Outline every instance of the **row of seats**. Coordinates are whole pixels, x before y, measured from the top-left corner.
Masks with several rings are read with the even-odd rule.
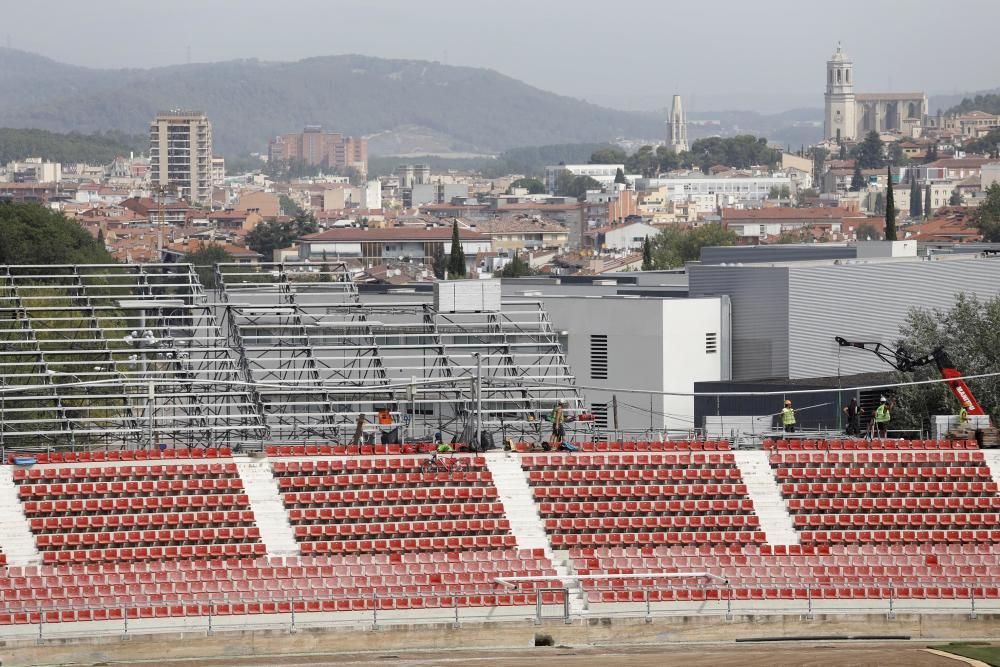
[[[275,476],[310,474],[351,473],[422,472],[430,459],[426,458],[405,457],[403,458],[371,458],[367,459],[349,458],[334,458],[306,460],[276,461],[272,463],[272,470]],[[448,463],[455,462],[470,469],[486,469],[485,457],[479,456],[455,455],[441,458],[442,462]]]
[[[18,484],[18,495],[23,499],[67,499],[72,497],[89,498],[113,496],[129,497],[150,494],[189,495],[202,495],[206,492],[227,493],[243,491],[243,481],[238,477],[207,477],[166,480],[155,480],[151,479],[108,482],[75,482],[44,484]]]
[[[1000,495],[952,497],[946,496],[920,497],[853,497],[791,498],[787,500],[787,508],[791,514],[804,513],[836,513],[856,511],[865,511],[884,512],[889,511],[904,512],[992,510],[1000,510]]]
[[[894,513],[860,512],[852,514],[839,514],[835,513],[823,514],[796,515],[792,517],[795,527],[801,529],[812,529],[844,527],[864,528],[893,527],[907,527],[917,529],[939,527],[992,527],[998,525],[1000,514],[994,513],[963,513],[959,512],[938,514],[921,512],[911,513]]]
[[[626,500],[635,498],[665,500],[692,498],[725,499],[748,500],[745,484],[623,484],[621,485],[578,485],[536,486],[532,489],[535,500],[550,499],[601,501],[606,500]]]
[[[344,488],[359,489],[398,486],[423,487],[430,485],[449,486],[472,485],[492,486],[492,478],[489,470],[466,472],[426,472],[366,474],[277,476],[276,481],[280,491]]]
[[[418,504],[350,507],[311,507],[303,509],[289,509],[287,513],[290,523],[294,525],[303,524],[337,522],[344,523],[368,521],[384,521],[392,519],[445,518],[460,516],[504,517],[504,508],[502,503],[435,504]]]
[[[17,458],[33,458],[38,464],[53,463],[157,460],[182,459],[219,458],[232,458],[232,450],[228,447],[200,449],[100,450],[88,450],[60,452],[16,452],[8,454],[8,464],[14,464]]]
[[[13,472],[14,482],[48,483],[77,481],[115,481],[124,479],[137,480],[151,479],[156,480],[179,478],[197,478],[226,476],[233,477],[239,476],[235,463],[212,463],[210,464],[173,464],[136,466],[130,465],[95,467],[84,467],[62,468],[47,466],[34,466],[30,468],[16,468]]]
[[[769,450],[943,450],[962,449],[971,450],[978,449],[977,443],[973,440],[888,440],[884,439],[864,440],[827,440],[799,439],[764,440],[763,448]]]
[[[857,530],[801,531],[800,538],[803,542],[857,543],[866,542],[884,543],[888,541],[924,544],[924,543],[943,542],[961,543],[970,542],[991,543],[1000,541],[1000,530],[862,530]]]
[[[508,519],[486,519],[427,520],[423,521],[400,521],[376,523],[330,523],[294,525],[294,533],[297,540],[320,540],[382,537],[386,538],[401,537],[452,536],[503,534],[509,532],[510,527]]]
[[[423,503],[436,503],[450,501],[491,501],[497,498],[496,486],[470,486],[454,487],[426,486],[420,487],[362,489],[347,489],[323,491],[288,492],[283,495],[286,507],[330,507],[368,505],[383,505]]]
[[[735,464],[735,456],[731,453],[714,453],[684,452],[661,454],[612,454],[600,455],[578,454],[533,454],[522,457],[522,467],[526,470],[544,470],[571,467],[575,469],[612,469],[654,466],[654,467],[713,468]]]
[[[22,501],[22,508],[27,516],[48,515],[59,516],[98,513],[138,513],[163,511],[212,509],[216,510],[249,507],[249,497],[245,494],[209,494],[203,495],[150,496],[146,495],[137,495],[129,497],[112,497],[60,500]]]
[[[831,498],[864,497],[923,496],[992,496],[998,493],[998,486],[995,482],[937,481],[912,481],[894,482],[869,481],[865,482],[813,482],[783,483],[778,486],[786,498],[826,497]]]
[[[516,539],[512,534],[504,535],[484,535],[410,538],[309,541],[300,542],[300,548],[303,555],[324,554],[338,554],[391,552],[438,551],[445,549],[508,549],[516,546]]]
[[[769,460],[772,466],[794,465],[803,466],[827,466],[847,463],[856,464],[909,464],[978,463],[985,461],[984,454],[981,450],[970,451],[965,450],[905,451],[814,451],[808,452],[786,451],[769,454]]]
[[[36,534],[36,542],[38,549],[42,551],[82,546],[87,548],[123,544],[142,546],[165,545],[189,545],[200,543],[259,541],[260,535],[258,527],[238,527],[207,527],[168,529],[152,529],[123,531],[59,532]]]
[[[778,467],[774,473],[778,481],[795,480],[863,481],[875,479],[886,481],[991,481],[990,469],[986,466],[900,466],[891,467]]]
[[[265,452],[268,457],[338,456],[348,456],[396,455],[432,452],[435,446],[425,443],[404,444],[346,445],[270,445],[265,447]]]
[[[544,518],[554,516],[561,517],[584,516],[600,518],[610,516],[658,514],[669,514],[678,516],[745,514],[754,512],[751,499],[731,499],[713,500],[602,501],[592,502],[538,502],[539,515]]]
[[[527,474],[529,485],[552,484],[573,484],[603,482],[616,482],[631,483],[644,481],[651,482],[659,481],[664,482],[738,482],[743,479],[737,468],[649,468],[634,469],[585,469],[565,468],[553,470],[528,470]]]
[[[638,532],[631,530],[620,532],[602,532],[578,533],[557,533],[549,535],[554,548],[570,548],[582,546],[673,545],[711,545],[723,543],[739,545],[765,542],[765,533],[746,530],[734,531],[666,531]]]
[[[648,601],[653,602],[700,602],[720,600],[753,601],[860,600],[958,599],[968,600],[973,596],[978,599],[1000,599],[1000,588],[993,586],[876,586],[835,586],[817,588],[805,586],[722,586],[718,584],[680,585],[656,582],[667,589],[645,590],[588,590],[587,595],[589,603],[635,603]],[[652,579],[645,585],[654,585]],[[609,587],[614,582],[603,584]]]
[[[724,440],[718,441],[708,440],[704,441],[692,440],[694,441],[642,441],[634,442],[630,441],[614,442],[599,441],[574,443],[582,452],[659,452],[682,451],[728,451],[730,447],[729,442]]]
[[[114,530],[120,528],[143,528],[149,526],[187,526],[200,525],[239,526],[251,526],[255,524],[255,517],[251,510],[226,510],[210,512],[161,513],[139,514],[86,514],[63,516],[49,516],[42,518],[31,518],[29,524],[31,529],[35,534],[59,531],[102,530]]]
[[[702,516],[643,515],[639,516],[593,516],[589,518],[549,518],[544,521],[545,529],[551,534],[564,533],[584,533],[596,531],[654,530],[679,530],[690,531],[707,530],[756,530],[759,526],[758,516],[741,514],[731,515],[712,515]]]
[[[195,544],[152,546],[137,546],[97,549],[62,549],[43,552],[43,562],[47,564],[94,563],[127,563],[133,561],[173,559],[224,559],[247,558],[266,555],[265,544],[244,542],[232,544]]]

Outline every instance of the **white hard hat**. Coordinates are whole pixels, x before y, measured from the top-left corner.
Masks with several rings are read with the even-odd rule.
[[[880,402],[887,402],[887,400],[885,396],[883,396],[880,398]]]

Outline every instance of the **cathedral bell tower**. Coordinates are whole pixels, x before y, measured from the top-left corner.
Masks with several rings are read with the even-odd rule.
[[[851,141],[855,140],[857,131],[855,95],[853,85],[853,62],[844,55],[838,42],[837,50],[827,62],[826,79],[824,135],[826,139]]]

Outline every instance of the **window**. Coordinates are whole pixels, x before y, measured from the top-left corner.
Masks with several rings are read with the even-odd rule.
[[[837,72],[837,82],[838,84],[842,82],[842,74],[841,70],[838,69]]]
[[[608,403],[591,403],[591,411],[594,417],[594,425],[597,430],[603,431],[608,429]]]
[[[705,333],[705,350],[706,354],[714,354],[718,352],[718,340],[717,338],[718,334],[714,332]]]
[[[845,83],[850,83],[850,70],[845,70]]]
[[[606,380],[608,377],[608,335],[602,335],[592,334],[590,337],[590,378],[594,380]]]

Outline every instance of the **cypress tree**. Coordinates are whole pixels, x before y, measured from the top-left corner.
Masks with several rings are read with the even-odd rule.
[[[465,256],[462,247],[459,236],[458,222],[457,219],[453,221],[453,225],[450,255],[448,266],[449,277],[453,279],[458,278],[464,278],[466,274]]]
[[[916,182],[915,176],[911,175],[910,182],[910,197],[909,212],[911,218],[919,218],[922,214],[922,200],[921,193]]]
[[[925,188],[925,195],[923,211],[925,218],[929,218],[932,214],[931,192],[931,188],[929,184]]]
[[[860,161],[856,161],[853,175],[850,186],[850,190],[856,192],[861,190],[864,186],[864,179],[861,170]]]
[[[653,269],[652,248],[649,237],[648,236],[643,239],[642,254],[642,271],[649,271]]]
[[[885,240],[892,241],[897,240],[896,235],[896,210],[894,202],[894,194],[892,182],[891,165],[887,169],[887,186],[885,216]]]

